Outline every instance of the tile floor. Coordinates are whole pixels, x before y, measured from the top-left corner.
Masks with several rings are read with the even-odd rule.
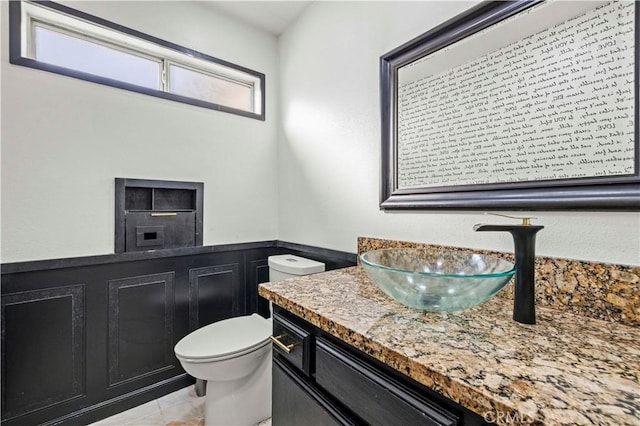
[[[204,397],[198,397],[195,392],[194,385],[180,390],[126,411],[92,424],[89,426],[204,426]],[[271,421],[268,419],[259,424],[259,426],[271,426]]]

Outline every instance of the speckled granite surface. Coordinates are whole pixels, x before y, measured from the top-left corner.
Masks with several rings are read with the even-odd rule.
[[[536,306],[542,306],[593,318],[617,322],[632,326],[640,326],[640,267],[536,256]],[[444,249],[487,254],[501,257],[514,263],[513,254],[484,250],[468,249],[411,242],[407,242],[361,237],[358,241],[358,254],[371,250],[402,247],[440,250]],[[498,296],[513,300],[513,285],[509,284]]]
[[[358,266],[259,286],[259,293],[276,304],[490,420],[497,420],[497,424],[604,425],[640,425],[640,329],[542,307],[537,309],[537,325],[522,325],[511,320],[512,304],[507,297],[496,297],[472,309],[454,313],[423,313],[403,306],[384,295]]]

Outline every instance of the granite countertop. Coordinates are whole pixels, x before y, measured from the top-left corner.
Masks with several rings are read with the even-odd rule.
[[[261,284],[259,288],[260,295],[340,339],[497,424],[561,424],[640,425],[640,329],[545,308],[537,307],[537,325],[524,325],[512,321],[512,301],[498,296],[472,309],[453,313],[424,313],[405,307],[386,296],[369,279],[359,266],[277,282]]]

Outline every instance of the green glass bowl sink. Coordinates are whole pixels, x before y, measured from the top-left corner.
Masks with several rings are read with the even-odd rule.
[[[361,264],[369,277],[384,293],[406,306],[427,311],[443,311],[447,312],[467,309],[486,301],[500,291],[509,281],[516,271],[514,264],[493,256],[452,251],[438,251],[419,249],[382,249],[366,252],[360,255]]]

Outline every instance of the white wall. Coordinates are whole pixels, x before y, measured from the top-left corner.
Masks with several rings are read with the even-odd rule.
[[[2,261],[6,262],[114,253],[114,177],[122,177],[205,182],[204,245],[277,239],[277,175],[275,170],[277,134],[277,40],[274,36],[231,20],[196,2],[147,1],[143,2],[72,2],[69,6],[154,36],[261,72],[266,74],[267,118],[264,122],[134,93],[28,68],[9,64],[7,28],[8,2],[1,2],[2,20],[1,108],[2,112]]]
[[[472,232],[473,224],[489,220],[479,212],[422,212],[386,213],[379,211],[379,107],[378,60],[381,55],[469,7],[471,2],[315,2],[277,42],[275,37],[230,20],[196,2],[69,2],[70,6],[172,42],[255,69],[267,75],[267,122],[262,122],[168,101],[8,64],[7,2],[1,2],[1,174],[2,262],[113,253],[114,208],[113,177],[205,181],[204,244],[212,244],[276,239],[354,252],[358,235],[510,251],[513,246],[509,235]],[[538,236],[538,253],[544,255],[640,265],[640,218],[638,213],[566,212],[534,212],[545,228]]]
[[[507,251],[513,250],[512,236],[505,234],[472,232],[473,223],[502,221],[504,219],[483,217],[482,212],[421,212],[387,213],[379,211],[379,175],[380,141],[378,60],[380,56],[471,6],[471,2],[317,2],[308,7],[300,18],[279,38],[280,57],[282,133],[279,148],[279,239],[354,252],[358,235]],[[640,265],[640,217],[639,213],[591,212],[533,212],[545,229],[538,234],[537,254],[561,257]]]

